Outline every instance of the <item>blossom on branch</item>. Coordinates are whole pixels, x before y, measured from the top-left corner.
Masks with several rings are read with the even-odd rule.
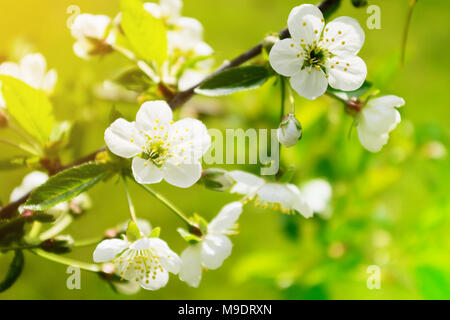
[[[13,77],[22,81],[34,88],[43,91],[47,94],[51,94],[56,84],[57,78],[57,72],[53,69],[47,71],[47,63],[45,57],[39,53],[35,53],[24,56],[19,63],[7,62],[0,64],[0,75],[7,75]],[[5,108],[6,106],[0,91],[0,108]]]
[[[200,179],[202,168],[200,159],[210,146],[211,140],[206,127],[201,121],[195,119],[187,118],[174,122],[171,107],[164,101],[150,101],[143,104],[137,114],[135,123],[121,118],[116,120],[105,132],[105,143],[114,154],[124,158],[132,158],[132,169],[134,177],[138,183],[145,184],[160,183],[163,179],[173,185],[183,188],[188,188]]]
[[[237,170],[229,172],[229,173],[236,182],[230,192],[245,195],[247,199],[252,200],[256,198],[255,202],[264,208],[271,206],[274,210],[278,210],[284,213],[291,213],[298,212],[306,218],[309,218],[313,216],[313,212],[310,206],[304,196],[300,191],[297,186],[287,183],[283,183],[267,182],[263,179],[255,175],[242,171]]]
[[[378,98],[370,99],[361,111],[357,120],[357,130],[359,139],[364,148],[372,152],[379,152],[389,139],[389,133],[396,128],[396,127],[401,120],[400,114],[396,108],[406,105],[404,99],[393,95],[389,95]]]
[[[227,235],[233,234],[236,222],[242,212],[242,204],[239,202],[233,202],[223,207],[219,213],[207,226],[207,233],[201,237],[199,242],[186,248],[181,255],[182,265],[181,270],[179,275],[180,279],[186,282],[191,286],[198,287],[202,276],[202,267],[213,270],[218,268],[222,265],[224,260],[231,254],[232,248],[232,244]]]
[[[365,35],[359,24],[355,19],[348,17],[339,17],[326,25],[321,11],[315,5],[306,4],[293,8],[288,19],[288,28],[292,38],[281,40],[275,43],[270,52],[269,60],[272,67],[277,73],[290,78],[290,83],[293,89],[300,95],[308,99],[313,100],[325,93],[329,84],[333,88],[345,91],[352,91],[358,89],[363,84],[367,74],[367,69],[364,61],[357,55],[364,43]]]
[[[170,249],[165,241],[158,238],[152,238],[143,237],[133,242],[127,240],[113,239],[103,240],[96,248],[93,254],[93,258],[96,263],[102,263],[112,261],[116,268],[117,274],[122,278],[131,282],[136,282],[143,288],[147,290],[157,290],[163,287],[167,284],[170,272],[174,274],[178,273],[181,265],[181,261],[177,254]]]

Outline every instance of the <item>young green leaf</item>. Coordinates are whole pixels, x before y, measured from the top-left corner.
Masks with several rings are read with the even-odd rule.
[[[156,227],[158,228],[154,228],[151,232],[149,236],[149,238],[159,238],[161,230],[160,227]]]
[[[200,87],[194,91],[198,94],[208,96],[219,96],[228,95],[233,93],[257,88],[263,85],[272,75],[267,68],[260,66],[245,66],[227,70],[220,73],[203,83]]]
[[[167,32],[163,21],[154,17],[144,9],[142,1],[138,0],[121,0],[120,3],[122,14],[122,19],[121,26],[130,44],[139,57],[148,61],[153,61],[161,65],[166,60],[168,47],[167,40]]]
[[[132,221],[131,220],[128,224],[128,228],[127,229],[126,234],[128,241],[133,242],[141,238],[141,234],[139,229],[136,223]]]
[[[59,203],[69,200],[93,187],[93,186],[107,177],[111,173],[108,166],[103,164],[89,163],[65,170],[53,176],[45,183],[33,191],[24,206],[25,209],[36,211],[43,211],[53,207]]]
[[[0,281],[0,292],[3,292],[10,288],[13,285],[20,275],[23,269],[24,263],[24,256],[22,251],[20,250],[16,250],[15,253],[14,257],[10,265],[9,269],[5,278],[1,283]]]
[[[0,75],[0,80],[2,92],[8,111],[15,120],[19,123],[21,127],[43,145],[47,142],[52,132],[54,123],[53,108],[45,93],[30,86],[19,80],[9,76]]]

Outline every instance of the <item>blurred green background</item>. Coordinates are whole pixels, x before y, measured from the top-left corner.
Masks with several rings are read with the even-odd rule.
[[[366,42],[360,55],[368,64],[368,78],[385,94],[395,94],[405,98],[406,106],[401,109],[402,123],[391,134],[389,142],[378,154],[370,154],[361,147],[355,133],[347,140],[347,135],[352,119],[344,113],[342,105],[326,96],[312,102],[296,96],[298,116],[304,127],[304,138],[296,147],[283,152],[283,163],[296,166],[295,183],[300,184],[316,176],[328,179],[333,187],[331,216],[327,219],[317,217],[308,220],[247,206],[240,220],[240,233],[233,238],[233,253],[219,270],[206,272],[198,289],[191,288],[172,276],[167,287],[155,292],[141,290],[136,296],[117,295],[96,275],[82,272],[81,290],[68,290],[66,268],[27,253],[24,272],[12,288],[0,295],[0,299],[365,299],[450,299],[450,204],[448,195],[450,176],[448,157],[450,103],[448,54],[450,39],[448,16],[450,2],[438,0],[419,1],[413,14],[405,68],[398,68],[402,36],[409,0],[385,1],[368,1],[381,7],[382,30],[367,30],[365,9],[352,8],[349,0],[344,0],[341,9],[333,15],[348,15],[358,19],[366,32]],[[82,13],[106,14],[113,18],[118,11],[118,1],[104,0],[24,0],[0,2],[0,57],[15,61],[27,45],[32,45],[31,50],[43,53],[50,67],[57,69],[59,77],[54,100],[58,120],[70,119],[76,122],[71,151],[64,155],[66,161],[89,153],[103,145],[103,131],[109,125],[108,116],[112,103],[96,99],[92,93],[93,85],[114,76],[121,67],[127,66],[127,61],[118,55],[86,61],[77,58],[72,51],[73,40],[66,26],[68,5],[79,5]],[[266,33],[284,28],[290,9],[304,1],[218,0],[185,0],[183,15],[197,18],[204,24],[206,41],[215,49],[217,63],[233,57],[260,41]],[[196,110],[214,110],[219,116],[200,114],[210,128],[273,127],[278,126],[279,94],[278,88],[268,84],[259,90],[218,99],[194,98],[181,112],[188,115]],[[92,210],[73,223],[67,231],[76,239],[91,238],[127,219],[128,211],[122,186],[111,181],[95,187],[90,193],[94,204]],[[163,183],[155,187],[188,213],[197,212],[209,219],[215,216],[222,206],[239,197],[208,191],[199,186],[184,191]],[[177,253],[186,246],[176,230],[180,222],[159,203],[133,186],[132,191],[139,216],[162,228],[162,236]],[[28,170],[0,171],[0,199],[6,203],[11,192]],[[378,265],[381,269],[381,290],[369,290],[366,285],[368,265]],[[93,247],[75,250],[67,256],[91,262]],[[137,110],[138,104],[116,104],[120,110],[131,117]],[[6,273],[12,254],[0,255],[0,276]],[[0,160],[16,151],[0,145]],[[257,168],[249,166],[247,170],[256,172]]]

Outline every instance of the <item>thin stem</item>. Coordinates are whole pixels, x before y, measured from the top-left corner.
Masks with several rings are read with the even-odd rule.
[[[294,97],[291,86],[287,86],[289,102],[290,103],[291,113],[294,114],[295,114],[295,102]]]
[[[131,219],[134,223],[137,223],[136,218],[136,214],[134,206],[132,202],[131,195],[130,195],[126,179],[125,175],[122,175],[123,183],[124,183],[124,187],[127,198]]]
[[[103,237],[98,237],[96,238],[80,240],[76,240],[74,243],[74,247],[77,248],[86,247],[98,244],[99,243],[103,240]]]
[[[101,269],[99,265],[95,264],[91,264],[72,259],[53,254],[40,249],[34,249],[30,251],[40,257],[48,260],[53,262],[69,266],[77,267],[83,270],[96,273],[101,271]]]
[[[21,216],[19,216],[10,220],[5,223],[0,225],[0,232],[5,229],[7,229],[16,225],[17,224],[23,223],[25,221],[25,217]]]
[[[68,227],[73,221],[73,217],[68,213],[67,213],[52,227],[46,231],[42,233],[39,237],[39,241],[44,241],[54,237],[60,233]]]
[[[411,0],[410,2],[408,14],[406,20],[404,32],[403,36],[402,45],[401,61],[400,66],[403,67],[405,62],[406,50],[407,43],[408,39],[410,25],[412,16],[413,10],[417,2],[417,0]]]
[[[150,194],[157,199],[173,212],[173,213],[187,224],[187,225],[192,226],[192,224],[186,216],[174,205],[168,200],[160,194],[156,192],[146,185],[140,184],[133,180],[133,181]]]
[[[30,153],[34,155],[39,155],[39,154],[33,147],[26,144],[19,143],[15,143],[14,141],[7,140],[9,139],[0,138],[0,143],[2,143],[19,149],[28,153]]]
[[[280,122],[281,122],[284,116],[285,106],[286,87],[285,82],[285,78],[282,76],[280,76],[280,87],[281,93],[280,95],[281,99],[280,116]]]

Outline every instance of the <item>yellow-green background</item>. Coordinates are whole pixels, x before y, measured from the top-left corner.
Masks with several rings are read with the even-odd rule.
[[[391,135],[389,143],[380,153],[370,154],[362,149],[354,133],[349,141],[346,136],[351,122],[338,103],[328,98],[321,98],[313,102],[297,97],[297,113],[304,127],[304,137],[297,147],[284,153],[284,162],[298,167],[295,182],[299,184],[313,177],[325,177],[333,184],[332,216],[327,221],[318,217],[308,220],[301,217],[284,217],[277,213],[247,206],[240,220],[240,235],[233,237],[233,253],[219,270],[206,272],[198,289],[190,288],[172,275],[167,287],[155,292],[142,291],[131,298],[149,299],[369,299],[450,298],[450,207],[448,195],[449,168],[447,155],[438,160],[429,158],[430,142],[437,141],[448,149],[449,125],[449,72],[448,55],[450,39],[448,19],[449,2],[440,0],[419,1],[413,16],[405,68],[398,70],[398,56],[409,0],[368,1],[381,7],[382,30],[368,30],[365,23],[367,16],[364,9],[354,9],[348,0],[343,0],[344,5],[336,15],[349,15],[358,19],[366,32],[366,42],[360,54],[368,65],[368,76],[383,92],[404,97],[407,105],[401,110],[403,121]],[[78,120],[73,139],[73,150],[65,155],[65,160],[91,152],[103,144],[103,131],[108,125],[108,113],[112,103],[97,100],[90,93],[93,84],[112,77],[127,61],[115,55],[86,62],[76,57],[72,50],[73,40],[66,26],[66,8],[73,4],[80,6],[82,12],[104,14],[114,17],[118,10],[118,1],[104,0],[32,0],[10,1],[2,0],[0,4],[0,55],[13,59],[18,38],[46,56],[49,66],[58,70],[59,82],[53,99],[58,119]],[[267,32],[279,30],[284,26],[290,9],[303,1],[221,0],[185,0],[184,15],[197,18],[204,24],[206,41],[215,49],[218,63],[234,56],[260,41]],[[66,290],[66,268],[26,253],[25,269],[21,277],[10,290],[0,295],[0,299],[107,299],[130,298],[115,294],[95,275],[82,272],[82,290]],[[209,127],[276,127],[279,110],[278,90],[269,84],[262,89],[223,99],[194,99],[189,105],[226,110],[217,118],[203,117]],[[126,200],[120,184],[110,182],[95,187],[90,193],[94,203],[92,210],[67,229],[75,239],[87,239],[128,218]],[[155,187],[188,213],[197,212],[210,220],[224,204],[237,197],[208,191],[200,186],[185,190],[162,184]],[[162,236],[176,252],[181,252],[185,245],[175,230],[182,225],[163,206],[136,188],[132,188],[139,216],[162,228]],[[21,182],[26,170],[0,172],[0,200],[6,202],[12,189]],[[380,266],[382,275],[381,290],[368,290],[366,268],[374,264]],[[75,250],[69,256],[90,262],[93,247]],[[0,255],[0,277],[5,274],[12,255]],[[137,110],[138,105],[118,105],[130,118]],[[15,150],[0,146],[0,159],[14,154]]]

